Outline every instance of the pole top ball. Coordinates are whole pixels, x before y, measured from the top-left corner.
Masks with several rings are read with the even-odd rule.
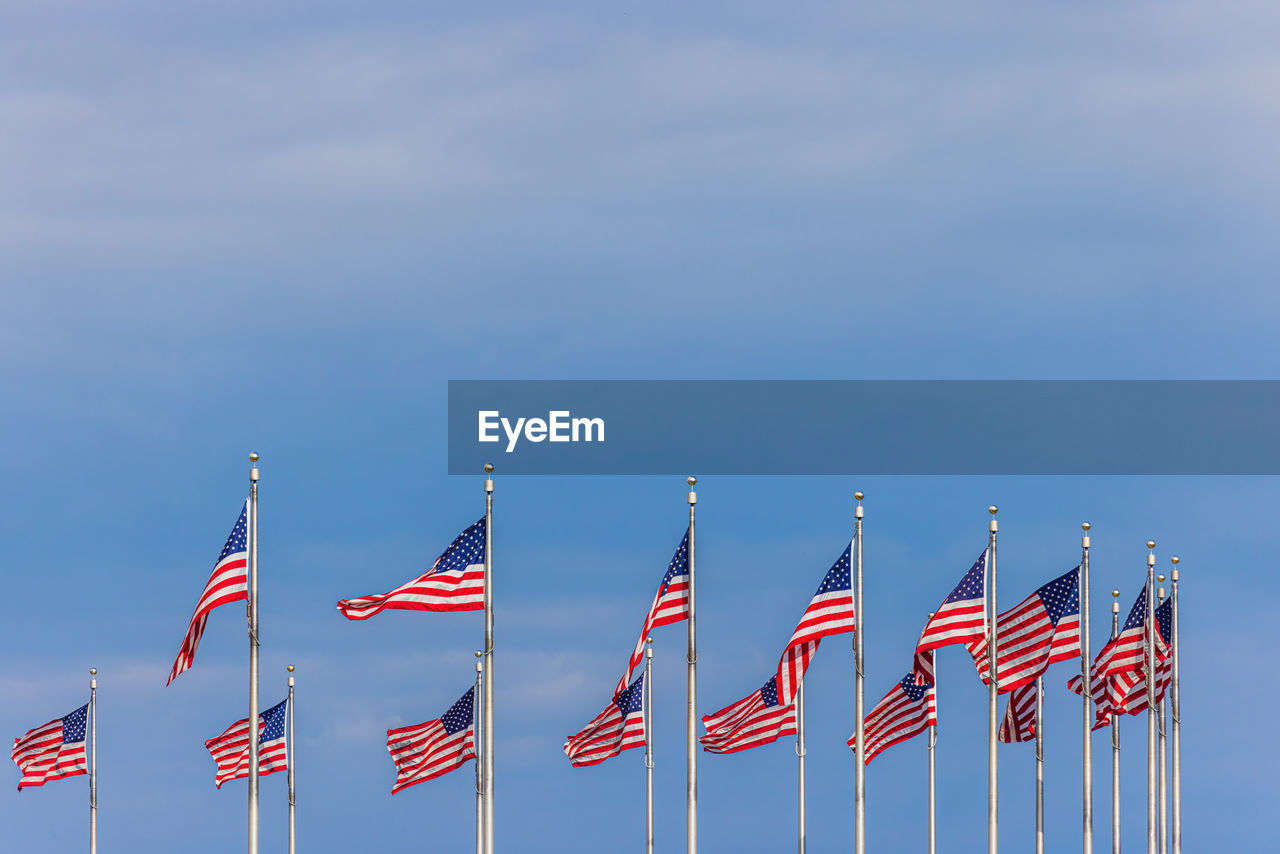
[[[91,676],[96,676],[97,672],[98,672],[96,668],[90,668],[89,672],[90,672]]]
[[[1148,549],[1154,549],[1154,548],[1156,544],[1154,540],[1149,539],[1146,544]]]
[[[689,476],[686,480],[687,480],[687,484],[691,487],[695,486],[697,482],[697,478],[693,476]]]
[[[1111,593],[1111,594],[1114,598],[1118,598],[1120,595],[1120,590],[1116,589],[1113,589]]]
[[[483,653],[480,651],[475,651],[474,656],[478,659],[482,657]]]
[[[1087,531],[1091,530],[1091,523],[1086,521],[1081,524],[1082,529],[1087,532]]]
[[[863,500],[865,496],[863,492],[859,491],[855,491],[854,496],[855,500],[859,501]]]
[[[646,644],[652,644],[653,642],[653,638],[651,637],[647,637],[646,640]]]
[[[1173,555],[1170,559],[1171,563],[1176,566],[1180,561],[1179,556]]]
[[[994,505],[990,505],[987,509],[990,514],[994,516],[998,513],[998,508]]]
[[[256,463],[260,458],[259,454],[256,452],[251,452],[249,455],[249,459],[252,463]]]
[[[492,473],[494,470],[494,465],[491,463],[484,463],[483,470],[487,473]]]
[[[294,672],[295,668],[294,665],[290,664],[291,665],[287,665],[287,671],[291,673]]]
[[[1157,582],[1163,583],[1166,579],[1165,575],[1159,573],[1156,577]]]

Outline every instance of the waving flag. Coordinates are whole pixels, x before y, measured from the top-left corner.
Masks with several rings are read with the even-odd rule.
[[[440,718],[416,725],[387,730],[387,748],[396,766],[397,777],[392,789],[392,795],[406,788],[435,778],[456,769],[475,756],[474,685]]]
[[[1067,573],[1042,586],[1017,606],[999,615],[997,619],[999,692],[1004,693],[1019,688],[1040,676],[1055,662],[1080,658],[1079,566]],[[966,645],[985,684],[989,681],[986,635]]]
[[[88,773],[86,742],[88,703],[68,715],[28,731],[22,738],[16,738],[11,757],[22,773],[17,789],[42,786],[45,782]]]
[[[865,752],[864,764],[867,764],[885,749],[915,736],[937,724],[935,687],[931,680],[919,685],[914,671],[907,674],[885,695],[867,715],[864,722]],[[929,652],[923,654],[928,672],[932,674],[933,654]],[[847,743],[851,749],[855,748],[856,733]]]
[[[918,682],[922,683],[931,678],[926,673],[924,654],[936,649],[955,644],[970,644],[984,639],[987,631],[986,584],[987,553],[985,549],[978,559],[940,606],[928,622],[917,644],[914,671]]]
[[[573,766],[580,767],[598,764],[624,750],[644,746],[645,741],[644,718],[644,675],[642,672],[629,687],[615,697],[608,707],[577,734],[569,736],[563,747]]]
[[[486,524],[483,518],[459,535],[426,573],[385,594],[342,600],[337,603],[338,610],[350,620],[365,620],[387,609],[431,611],[457,611],[480,610],[484,609],[484,573]]]
[[[191,666],[206,625],[209,613],[218,606],[248,598],[248,557],[247,538],[249,505],[247,500],[218,558],[197,604],[166,685]]]
[[[700,738],[704,751],[721,754],[733,753],[770,743],[783,736],[795,735],[797,731],[796,703],[781,705],[776,676],[769,679],[762,688],[745,698],[701,719],[708,732]]]
[[[215,783],[217,788],[229,780],[246,778],[250,775],[249,758],[249,734],[248,717],[234,723],[219,736],[204,742],[216,765]],[[287,770],[287,746],[286,742],[287,700],[261,713],[258,717],[259,776]]]
[[[998,733],[998,740],[1005,743],[1024,742],[1033,740],[1035,736],[1035,713],[1037,690],[1037,684],[1033,681],[1017,688],[1009,693],[1006,705],[1006,711]]]
[[[854,631],[853,596],[851,586],[850,545],[829,570],[802,616],[781,657],[776,675],[779,703],[784,706],[791,704],[809,663],[817,649],[821,638]]]
[[[1144,586],[1126,621],[1124,630],[1105,645],[1094,660],[1090,693],[1095,705],[1095,729],[1106,727],[1112,714],[1138,714],[1146,709],[1145,638],[1146,591]],[[1155,610],[1156,696],[1157,702],[1162,698],[1171,679],[1172,660],[1169,654],[1172,623],[1172,602],[1167,601]],[[1081,695],[1083,680],[1079,674],[1067,681],[1068,690]]]
[[[645,643],[654,628],[682,621],[688,619],[689,603],[688,536],[686,531],[661,582],[645,620],[642,631],[630,657],[626,671],[614,691],[615,697],[623,692],[643,659]]]

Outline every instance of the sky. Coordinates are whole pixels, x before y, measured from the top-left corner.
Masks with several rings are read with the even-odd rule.
[[[297,665],[298,843],[307,852],[458,850],[473,843],[471,767],[393,796],[385,729],[439,716],[469,685],[480,615],[392,613],[350,624],[333,609],[336,599],[386,591],[421,572],[483,509],[482,477],[446,475],[446,382],[451,379],[1274,378],[1280,119],[1280,13],[1269,3],[873,4],[528,4],[84,3],[0,4],[0,424],[6,595],[0,605],[0,721],[13,737],[85,703],[89,667],[99,668],[101,850],[224,852],[244,843],[244,783],[216,788],[204,742],[247,712],[246,633],[234,605],[213,614],[193,669],[164,687],[196,597],[247,493],[248,451],[261,452],[262,701],[283,698],[287,664]],[[1262,477],[850,477],[704,477],[698,485],[699,709],[704,715],[746,695],[766,679],[806,602],[851,535],[853,490],[867,493],[865,622],[869,705],[905,673],[920,626],[984,547],[988,503],[1001,506],[1000,601],[1011,604],[1078,561],[1080,521],[1093,523],[1094,648],[1103,642],[1111,587],[1126,609],[1140,587],[1149,537],[1163,566],[1182,555],[1184,834],[1188,850],[1265,850],[1277,755],[1256,713],[1277,703],[1262,641],[1276,480]],[[571,769],[560,746],[605,705],[687,518],[682,477],[501,477],[495,491],[497,845],[508,851],[584,852],[643,843],[643,758],[633,750],[592,769]],[[742,754],[699,758],[702,850],[770,853],[795,842],[795,753],[781,742]],[[847,637],[824,642],[807,679],[810,849],[826,852],[852,843],[852,660]],[[985,833],[985,693],[962,650],[940,655],[939,830],[943,850],[978,850]],[[658,847],[677,849],[683,835],[683,632],[676,626],[655,633],[656,798]],[[868,837],[873,851],[923,848],[926,751],[920,738],[888,750],[867,769]],[[1046,783],[1051,851],[1079,846],[1079,710],[1060,664],[1047,677]],[[87,835],[87,787],[82,777],[0,797],[0,826],[12,850],[74,851]],[[1001,747],[1001,833],[1007,847],[1031,844],[1032,748]],[[1122,724],[1125,845],[1143,841],[1143,723]],[[263,851],[284,847],[285,780],[263,778]],[[1110,816],[1106,737],[1095,744],[1095,841],[1103,846]]]

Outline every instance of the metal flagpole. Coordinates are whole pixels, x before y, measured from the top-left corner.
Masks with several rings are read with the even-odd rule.
[[[1092,854],[1093,846],[1092,741],[1092,726],[1094,713],[1092,704],[1091,679],[1090,616],[1089,559],[1091,542],[1089,534],[1092,525],[1087,521],[1082,523],[1082,553],[1079,576],[1081,673],[1084,687],[1082,692],[1083,722],[1082,750],[1083,768],[1082,786],[1083,800],[1083,854]]]
[[[988,565],[988,668],[989,674],[988,707],[988,854],[998,854],[998,773],[997,752],[998,722],[997,615],[997,591],[996,552],[998,525],[996,517],[998,509],[994,504],[987,509],[991,516],[989,528]]]
[[[1166,755],[1167,749],[1165,713],[1166,703],[1162,697],[1157,706],[1158,750],[1158,810],[1159,814],[1158,835],[1160,854],[1168,854],[1168,801]],[[1165,596],[1165,589],[1161,586],[1157,591],[1157,600],[1162,606]],[[1157,576],[1157,581],[1163,584],[1166,577],[1162,574]]]
[[[287,665],[288,674],[287,721],[288,730],[286,740],[287,754],[288,818],[288,854],[296,854],[296,755],[294,739],[294,695],[295,679],[293,675],[294,665]]]
[[[1176,554],[1170,559],[1173,566],[1171,574],[1171,635],[1172,672],[1169,692],[1172,732],[1171,757],[1171,778],[1172,793],[1171,800],[1172,850],[1173,854],[1181,854],[1180,718],[1179,695],[1179,650],[1178,643],[1179,623],[1178,600],[1179,564],[1180,558]]]
[[[861,502],[865,494],[858,490],[853,494],[857,503],[855,507],[854,556],[855,569],[854,626],[853,645],[855,662],[855,854],[865,854],[865,701],[864,692],[863,557],[863,533],[862,528],[864,512]]]
[[[91,668],[91,692],[89,721],[90,727],[90,773],[89,777],[90,805],[90,854],[96,854],[97,850],[97,765],[96,708],[97,672],[96,668]]]
[[[937,741],[937,724],[929,727],[928,750],[928,854],[936,854],[936,805],[935,786],[936,782],[935,763],[935,749]],[[936,719],[937,699],[937,668],[935,663],[934,683],[933,687]],[[933,618],[935,612],[930,612],[929,619]]]
[[[476,854],[484,854],[484,795],[482,769],[482,751],[478,751],[475,767],[476,815]],[[473,728],[480,738],[473,737],[473,743],[478,749],[483,735],[482,724],[482,704],[478,701],[482,697],[483,651],[475,651],[475,685],[473,693]]]
[[[1149,552],[1147,558],[1146,598],[1144,658],[1146,678],[1147,713],[1147,854],[1157,854],[1156,763],[1157,737],[1154,668],[1155,664],[1154,643],[1154,567],[1155,563],[1154,540],[1147,540]]]
[[[1043,677],[1037,677],[1036,682],[1036,700],[1034,716],[1035,735],[1036,799],[1035,850],[1036,854],[1044,854],[1044,789],[1043,734]]]
[[[260,456],[254,451],[248,456],[251,462],[250,477],[250,506],[249,510],[250,550],[248,615],[248,628],[250,647],[249,680],[249,720],[248,833],[248,854],[259,854],[259,740],[256,734],[259,710],[259,647],[258,582],[258,491],[259,471],[256,464]]]
[[[687,854],[697,854],[697,804],[696,729],[697,717],[696,710],[697,688],[695,549],[695,513],[697,497],[693,488],[697,482],[695,477],[691,476],[686,479],[690,488],[687,499],[689,510],[688,532],[689,610],[688,618],[687,679],[687,731],[686,735],[687,789]]]
[[[653,770],[654,766],[653,755],[652,700],[652,662],[653,656],[652,637],[646,639],[644,684],[643,693],[643,705],[645,745],[646,791],[646,854],[654,854]]]
[[[1120,776],[1120,757],[1119,714],[1113,709],[1110,722],[1112,753],[1112,854],[1120,854],[1121,848]],[[1117,589],[1113,589],[1111,640],[1118,636],[1120,606],[1118,600],[1121,592]]]
[[[806,809],[805,786],[805,757],[806,753],[804,737],[805,710],[804,701],[804,685],[802,677],[797,686],[796,697],[797,731],[796,752],[798,760],[798,854],[806,854]]]
[[[484,792],[484,836],[485,854],[494,854],[494,710],[493,706],[494,686],[493,594],[492,589],[493,561],[493,464],[485,463],[486,478],[484,484],[486,503],[484,602],[485,635],[484,639],[483,718],[482,784]]]

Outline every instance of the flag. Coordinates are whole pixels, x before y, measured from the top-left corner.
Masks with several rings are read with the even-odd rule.
[[[337,608],[349,620],[364,620],[386,609],[430,611],[457,611],[480,610],[484,609],[484,577],[486,520],[482,518],[458,536],[427,572],[387,593],[338,601]]]
[[[250,774],[249,759],[249,736],[248,717],[236,722],[220,735],[205,742],[205,746],[216,763],[215,788],[230,780],[248,778]],[[259,776],[287,770],[287,747],[286,742],[287,700],[259,714],[257,727],[258,737]]]
[[[191,667],[206,625],[209,613],[218,606],[248,598],[248,549],[247,540],[249,504],[247,500],[218,558],[197,604],[166,685],[170,684],[180,674]]]
[[[904,676],[876,705],[867,715],[864,721],[864,764],[868,764],[881,752],[889,747],[918,735],[937,723],[935,686],[931,680],[919,685],[914,669]],[[929,673],[932,674],[933,653],[923,653]],[[856,732],[846,743],[856,751]]]
[[[21,772],[18,789],[40,786],[49,781],[88,773],[86,749],[88,703],[68,715],[30,730],[22,738],[16,738],[11,757]]]
[[[475,757],[474,685],[439,718],[415,725],[387,730],[387,748],[396,766],[397,777],[392,789],[392,795],[406,788],[435,778],[454,770]]]
[[[1113,714],[1138,714],[1146,709],[1145,642],[1146,590],[1144,586],[1127,619],[1123,630],[1103,647],[1093,662],[1090,693],[1095,706],[1094,730],[1105,727]],[[1157,703],[1161,699],[1171,679],[1172,661],[1169,654],[1172,624],[1172,601],[1167,601],[1156,609],[1156,629],[1155,638]],[[1082,694],[1083,676],[1077,675],[1068,680],[1067,688],[1077,694]]]
[[[821,638],[854,631],[853,596],[851,586],[850,545],[827,573],[797,625],[781,657],[776,675],[779,703],[784,706],[792,704],[798,684],[803,678],[809,663],[817,649]]]
[[[643,659],[646,641],[654,628],[686,620],[689,612],[688,533],[686,531],[661,582],[645,620],[641,633],[631,655],[626,671],[614,691],[615,696],[623,692]]]
[[[1035,713],[1037,690],[1037,684],[1033,681],[1022,685],[1010,692],[1006,704],[1006,711],[998,733],[998,740],[1007,743],[1031,741],[1035,736]]]
[[[919,683],[926,679],[923,655],[929,651],[955,644],[968,644],[985,638],[987,631],[986,582],[987,553],[985,549],[976,562],[966,573],[958,584],[942,603],[927,623],[916,648],[916,660],[913,670]]]
[[[597,716],[579,733],[569,736],[563,748],[574,767],[596,765],[624,750],[644,746],[645,740],[644,717],[644,676],[642,672],[629,687],[615,697],[604,711]]]
[[[710,715],[701,718],[707,732],[700,740],[706,752],[721,754],[733,753],[768,744],[783,736],[795,735],[797,731],[796,705],[794,701],[784,705],[780,703],[776,676],[773,676],[759,689],[747,697]]]
[[[1043,586],[1016,606],[997,617],[999,692],[1004,693],[1019,688],[1041,676],[1052,663],[1080,657],[1079,566]],[[984,684],[989,681],[987,639],[985,635],[967,645]]]

